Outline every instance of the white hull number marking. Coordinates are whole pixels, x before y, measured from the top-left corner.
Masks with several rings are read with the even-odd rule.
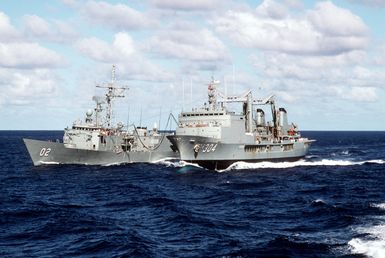
[[[216,150],[217,144],[202,144],[202,152],[214,152]]]
[[[39,154],[41,158],[42,157],[45,156],[43,157],[48,157],[50,152],[51,152],[51,148],[42,148]]]

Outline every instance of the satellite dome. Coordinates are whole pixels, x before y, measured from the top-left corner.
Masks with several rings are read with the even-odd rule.
[[[88,117],[92,116],[93,112],[91,109],[88,109],[86,113],[87,118]]]

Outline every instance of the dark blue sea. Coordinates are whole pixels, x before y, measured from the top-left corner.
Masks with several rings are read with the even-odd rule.
[[[211,171],[177,162],[166,161],[155,164],[136,164],[117,166],[103,166],[53,165],[33,167],[21,138],[54,139],[62,137],[63,131],[0,131],[0,257],[333,257],[385,257],[385,132],[303,132],[303,135],[317,140],[306,159],[292,163],[262,163],[250,164],[240,163],[225,171]]]

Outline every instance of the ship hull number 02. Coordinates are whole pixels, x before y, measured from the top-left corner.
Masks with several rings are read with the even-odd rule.
[[[40,150],[40,154],[39,152],[40,157],[48,157],[50,152],[51,152],[51,148],[43,148]]]

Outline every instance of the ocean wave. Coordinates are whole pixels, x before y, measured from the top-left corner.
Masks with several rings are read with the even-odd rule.
[[[252,169],[275,168],[289,168],[307,166],[351,166],[369,164],[385,164],[385,160],[375,160],[359,161],[341,160],[337,160],[323,159],[319,161],[313,161],[301,160],[293,162],[266,162],[268,161],[253,163],[241,162],[237,162],[233,164],[226,169],[222,170],[219,170],[219,172],[223,172],[231,170]]]
[[[353,254],[363,254],[372,257],[377,258],[381,258],[385,257],[385,225],[377,225],[372,227],[364,228],[358,228],[358,233],[366,235],[364,238],[354,238],[348,242],[348,244]]]

